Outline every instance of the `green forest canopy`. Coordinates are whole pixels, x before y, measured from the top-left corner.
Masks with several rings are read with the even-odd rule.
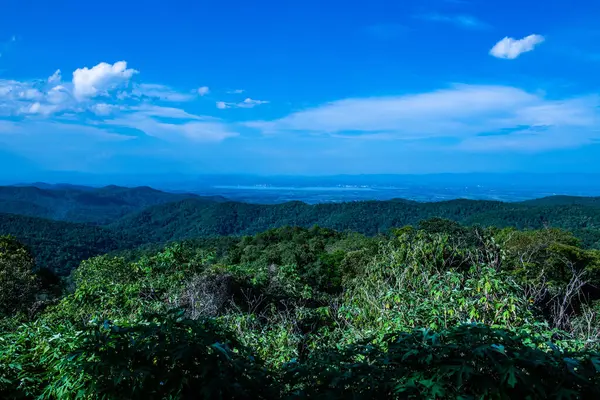
[[[86,259],[74,272],[70,290],[57,290],[61,284],[45,275],[32,275],[33,256],[17,240],[6,237],[0,241],[0,272],[3,294],[27,287],[28,295],[16,301],[10,296],[0,297],[0,344],[0,398],[70,399],[76,392],[79,398],[132,399],[195,398],[451,398],[597,398],[600,394],[600,324],[599,315],[600,251],[582,248],[574,235],[559,229],[528,230],[468,227],[443,219],[430,219],[412,227],[395,228],[385,235],[368,236],[322,228],[284,227],[238,238],[193,239],[159,248],[149,247]]]
[[[585,248],[600,248],[600,204],[596,198],[557,196],[519,203],[506,203],[490,201],[458,200],[429,203],[422,203],[403,200],[358,202],[310,205],[301,202],[267,205],[228,202],[221,198],[199,198],[194,196],[165,193],[148,188],[130,188],[109,187],[97,189],[41,189],[28,187],[0,188],[0,210],[10,209],[11,213],[0,213],[0,233],[13,235],[30,247],[36,256],[38,266],[50,269],[61,275],[67,275],[83,260],[93,256],[150,244],[161,244],[190,238],[252,235],[270,229],[285,226],[310,227],[316,225],[342,231],[358,232],[370,236],[388,233],[390,229],[408,225],[417,226],[421,221],[436,217],[452,220],[467,226],[473,225],[530,229],[549,227],[563,228],[573,233]],[[59,214],[68,220],[60,221],[39,217]],[[42,207],[45,211],[34,217],[36,207]],[[102,220],[106,225],[97,225]]]

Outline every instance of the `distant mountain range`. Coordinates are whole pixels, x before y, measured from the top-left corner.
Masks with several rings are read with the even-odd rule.
[[[37,256],[39,264],[62,274],[68,273],[83,259],[99,254],[151,244],[194,238],[249,235],[269,229],[288,225],[308,227],[317,225],[343,231],[353,231],[371,235],[388,232],[390,228],[417,224],[423,220],[435,217],[450,219],[466,225],[527,228],[538,229],[547,226],[569,229],[581,239],[586,247],[600,248],[600,197],[553,196],[521,202],[506,202],[462,199],[436,202],[419,202],[402,199],[332,203],[311,205],[298,201],[275,204],[254,204],[230,201],[220,196],[204,197],[187,193],[169,193],[146,187],[129,188],[116,186],[95,187],[37,184],[33,186],[0,186],[0,235],[12,234],[30,246]]]
[[[403,198],[421,201],[440,201],[461,198],[481,200],[520,201],[555,195],[590,196],[600,196],[600,174],[590,173],[457,173],[410,175],[402,174],[333,175],[327,176],[266,176],[247,174],[184,174],[180,173],[114,174],[102,174],[49,171],[43,172],[17,168],[0,170],[0,185],[34,186],[44,189],[74,189],[87,190],[87,186],[96,188],[112,185],[127,187],[146,186],[171,193],[186,194],[191,193],[202,196],[222,196],[235,201],[265,204],[275,204],[298,200],[311,204],[348,201],[385,200]]]
[[[482,187],[525,190],[532,189],[564,194],[575,194],[575,192],[585,192],[587,196],[596,193],[600,196],[600,173],[525,173],[521,172],[505,173],[448,173],[426,174],[379,174],[308,176],[288,175],[218,174],[184,174],[180,173],[148,174],[100,174],[53,171],[39,172],[30,172],[38,170],[23,168],[23,172],[18,168],[9,170],[0,171],[0,184],[12,185],[29,182],[43,182],[56,183],[67,182],[75,185],[94,186],[98,187],[112,184],[129,187],[146,185],[163,190],[176,191],[196,192],[219,186],[243,186],[262,185],[283,187],[287,186],[302,187],[350,185],[377,187],[402,186],[471,187],[484,186]],[[0,158],[4,156],[0,150]]]
[[[33,185],[0,186],[0,213],[8,213],[39,217],[63,221],[89,223],[100,225],[112,222],[128,214],[139,211],[151,206],[193,198],[199,201],[221,202],[226,200],[218,196],[202,197],[195,194],[185,193],[169,193],[153,189],[149,187],[136,187],[130,188],[111,185],[98,188],[78,185],[37,183]]]

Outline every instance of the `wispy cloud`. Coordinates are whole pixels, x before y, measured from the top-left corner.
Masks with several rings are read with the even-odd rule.
[[[518,40],[511,37],[506,37],[496,43],[490,51],[490,55],[491,55],[497,58],[508,59],[515,59],[522,54],[533,50],[538,45],[544,42],[545,38],[541,35],[533,34]]]
[[[77,136],[82,140],[93,138],[100,141],[109,141],[111,142],[128,141],[136,138],[136,136],[116,133],[107,130],[96,126],[74,124],[67,121],[52,121],[38,120],[0,121],[4,132],[16,135],[24,135],[22,134],[33,135],[37,134],[44,135],[50,135],[55,134],[68,135],[73,137]]]
[[[206,142],[218,142],[228,138],[238,136],[238,133],[229,129],[226,125],[217,120],[199,121],[197,116],[193,116],[192,120],[179,118],[178,122],[165,122],[154,118],[161,115],[152,115],[152,113],[144,113],[134,112],[132,113],[124,114],[114,119],[104,121],[104,123],[118,127],[126,127],[136,129],[143,132],[147,135],[167,141],[180,141],[181,139]]]
[[[196,97],[191,93],[184,93],[176,90],[166,85],[158,84],[147,84],[143,83],[133,85],[130,92],[121,93],[121,97],[132,97],[143,100],[173,102],[185,102],[193,100]]]
[[[226,102],[220,101],[215,104],[218,109],[237,108],[253,108],[257,106],[270,103],[268,101],[260,100],[256,100],[251,98],[247,98],[240,102]]]
[[[203,86],[197,89],[197,91],[198,95],[203,96],[207,95],[210,91],[209,87],[205,86]]]
[[[244,93],[245,90],[241,89],[236,89],[232,90],[228,90],[227,93],[230,94],[240,94]]]
[[[488,24],[482,21],[476,17],[471,15],[461,14],[450,14],[432,13],[427,14],[422,14],[416,15],[413,17],[426,21],[451,24],[461,28],[470,29],[486,29],[490,27]]]
[[[253,108],[260,105],[267,104],[269,103],[269,101],[250,99],[252,98],[246,98],[245,100],[239,103],[237,103],[237,107],[244,108]]]
[[[355,137],[373,136],[388,140],[416,140],[433,138],[450,137],[460,140],[462,149],[494,150],[484,147],[484,143],[518,142],[523,144],[523,149],[534,150],[538,148],[559,147],[567,145],[580,145],[600,136],[600,131],[597,127],[600,122],[600,98],[595,96],[557,100],[548,100],[541,96],[508,86],[455,85],[449,88],[432,92],[403,96],[348,99],[336,101],[322,106],[291,114],[278,120],[249,122],[248,126],[258,129],[268,134],[325,135],[336,137],[347,136]],[[516,127],[510,135],[493,138],[479,136],[484,132],[507,130]],[[545,130],[534,129],[543,126]]]
[[[56,70],[55,73],[48,78],[47,81],[50,84],[57,84],[61,82],[62,78],[61,72],[60,69],[58,70]]]

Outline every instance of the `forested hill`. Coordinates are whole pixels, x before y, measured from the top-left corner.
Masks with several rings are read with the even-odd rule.
[[[39,185],[35,186],[0,186],[0,212],[32,216],[64,221],[98,224],[104,224],[109,223],[127,214],[140,211],[150,206],[192,198],[203,201],[224,201],[223,197],[201,197],[194,194],[180,194],[163,192],[147,187],[138,187],[130,188],[114,186],[109,186],[98,188],[62,185]]]
[[[132,238],[143,238],[148,241],[176,240],[193,237],[206,236],[253,234],[272,228],[289,225],[306,227],[317,225],[343,231],[349,230],[370,235],[387,232],[390,228],[417,224],[423,220],[435,217],[450,219],[466,225],[478,224],[485,226],[528,228],[536,229],[548,226],[559,227],[573,231],[581,237],[588,246],[593,246],[598,239],[594,233],[600,226],[600,207],[581,205],[541,205],[526,203],[507,203],[490,201],[458,200],[430,203],[395,201],[373,201],[310,205],[300,202],[292,202],[275,205],[261,205],[231,202],[219,203],[202,202],[195,199],[188,200],[151,207],[139,213],[127,216],[108,226]]]
[[[150,204],[187,196],[161,192],[148,188],[127,188],[111,187],[81,190],[56,188],[44,189],[29,187],[2,187],[0,191],[0,210],[6,210],[12,203],[14,214],[0,214],[0,235],[11,234],[29,246],[36,256],[39,266],[47,267],[60,274],[68,274],[81,260],[100,254],[117,250],[130,249],[144,244],[163,243],[191,238],[250,235],[270,229],[285,226],[309,227],[317,225],[338,230],[359,232],[370,236],[387,232],[392,228],[418,224],[422,221],[435,217],[456,221],[464,225],[473,225],[538,229],[548,226],[562,228],[573,232],[585,248],[600,248],[600,204],[592,198],[554,197],[519,203],[507,203],[491,201],[460,200],[426,203],[402,200],[354,202],[311,205],[300,202],[268,205],[228,202],[221,198],[198,197],[193,195],[182,200],[155,205]],[[15,213],[83,221],[87,224],[28,217]],[[102,226],[93,226],[105,221],[114,221]]]
[[[47,268],[61,275],[65,275],[78,266],[81,261],[97,255],[120,249],[135,247],[136,243],[129,242],[118,233],[105,228],[83,224],[58,221],[26,216],[0,213],[0,235],[13,235],[30,248],[36,259],[37,266]]]

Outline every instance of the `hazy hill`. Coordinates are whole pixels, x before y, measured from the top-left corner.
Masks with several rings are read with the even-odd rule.
[[[194,194],[168,193],[153,189],[149,187],[137,187],[131,188],[115,186],[108,186],[99,188],[59,185],[38,185],[45,187],[31,186],[0,186],[0,212],[18,214],[64,221],[98,224],[104,224],[109,223],[127,214],[140,211],[148,207],[160,204],[179,201],[189,198],[194,198],[201,202],[224,201],[220,196],[206,197],[201,197]]]
[[[67,189],[79,190],[84,191],[92,191],[96,189],[96,187],[90,186],[78,185],[66,183],[58,183],[54,184],[42,182],[36,182],[34,183],[28,183],[11,185],[9,186],[27,187],[31,186],[36,187],[42,189],[54,190]]]
[[[532,205],[543,205],[547,206],[566,205],[578,205],[593,206],[600,207],[600,197],[589,197],[575,196],[558,195],[529,200],[522,202],[523,204]]]

